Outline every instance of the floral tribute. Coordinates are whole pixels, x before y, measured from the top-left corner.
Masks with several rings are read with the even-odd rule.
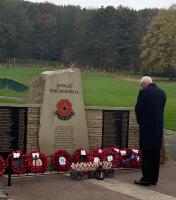
[[[102,152],[101,159],[103,161],[107,161],[112,162],[112,167],[115,168],[121,167],[121,163],[122,159],[121,161],[120,149],[116,146],[113,147],[105,148],[104,148]]]
[[[6,164],[4,159],[0,154],[0,176],[4,175],[5,170],[6,168]]]
[[[97,162],[88,162],[76,163],[72,163],[71,168],[72,170],[70,172],[70,178],[74,180],[79,180],[86,179],[95,178],[96,169],[101,165],[104,169],[105,177],[113,177],[114,173],[114,171],[115,170],[111,169],[112,165],[112,163],[108,161],[99,162],[101,161]]]
[[[74,163],[78,163],[85,162],[87,157],[87,153],[84,149],[80,148],[81,149],[76,150],[73,156],[73,161]]]
[[[131,168],[140,168],[142,164],[141,156],[142,152],[140,150],[136,149],[132,149],[131,160]]]
[[[32,151],[31,153],[27,154],[27,156],[28,168],[31,173],[41,173],[45,172],[48,168],[48,160],[47,156],[43,153],[38,151]]]
[[[88,154],[87,155],[87,161],[90,162],[97,162],[102,161],[102,149],[100,148],[97,148],[90,150]]]
[[[14,174],[22,174],[26,172],[27,165],[26,158],[25,154],[18,150],[11,152],[8,156],[7,161],[6,161],[8,169],[10,167],[9,163],[11,160],[11,169]]]
[[[67,151],[63,150],[58,150],[54,153],[53,158],[53,164],[58,171],[69,171],[71,168],[72,161],[72,157]]]
[[[120,152],[122,159],[122,167],[127,168],[137,168],[141,167],[141,151],[137,149],[132,149],[128,148],[124,150],[121,150]]]
[[[141,167],[141,151],[137,149],[125,148],[127,149],[120,149],[116,146],[112,147],[106,148],[101,149],[99,148],[91,149],[87,155],[87,162],[80,162],[80,155],[81,149],[80,149],[75,152],[74,159],[74,163],[72,163],[71,168],[70,175],[71,179],[76,180],[80,180],[90,178],[95,178],[95,174],[96,170],[99,166],[103,166],[104,170],[104,177],[113,177],[114,173],[114,168],[136,168]]]
[[[102,166],[106,169],[110,169],[112,167],[112,163],[108,161],[104,161],[102,162],[89,162],[75,163],[77,164],[73,163],[72,162],[71,168],[72,170],[83,171],[90,170],[94,170],[99,166],[101,165]]]

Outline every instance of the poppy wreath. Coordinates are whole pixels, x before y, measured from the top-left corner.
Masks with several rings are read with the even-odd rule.
[[[131,168],[140,168],[142,164],[141,157],[141,151],[140,150],[136,148],[137,149],[132,149],[131,162]]]
[[[122,156],[121,156],[119,147],[115,146],[113,148],[114,154],[114,158],[112,162],[112,167],[114,168],[118,168],[122,167]]]
[[[87,161],[90,162],[94,162],[94,158],[97,157],[101,160],[102,160],[102,149],[98,148],[96,148],[91,150],[90,150],[88,154],[87,155]]]
[[[73,162],[75,163],[80,162],[78,163],[83,162],[81,159],[82,153],[81,155],[82,151],[84,151],[86,155],[84,155],[85,157],[85,162],[86,160],[87,155],[86,157],[87,153],[86,152],[84,149],[80,148],[81,149],[76,150],[73,156]]]
[[[122,158],[119,154],[115,154],[114,157],[112,164],[113,169],[114,168],[118,168],[122,167]]]
[[[112,156],[113,158],[114,154],[113,148],[105,148],[102,150],[101,159],[103,161],[109,161],[108,158],[108,156]],[[111,162],[113,159],[112,157],[112,159]]]
[[[58,171],[69,171],[71,168],[72,161],[72,157],[67,151],[63,150],[58,150],[54,153],[53,158],[53,164]]]
[[[14,174],[21,174],[25,173],[27,168],[26,155],[22,152],[18,150],[11,152],[8,156],[7,160],[6,161],[7,166],[9,169],[9,162],[11,159],[11,170],[12,170]],[[17,155],[19,155],[19,157],[15,157],[15,153]]]
[[[127,168],[131,168],[132,153],[132,149],[128,148],[126,149],[124,149],[120,150],[121,157],[122,163],[122,167]]]
[[[115,147],[104,148],[101,156],[102,161],[111,161],[112,163],[112,167],[115,168],[121,167],[121,163],[120,148],[119,150],[118,146],[113,146]]]
[[[31,153],[27,154],[28,170],[32,173],[42,173],[46,171],[47,171],[48,167],[48,160],[47,156],[43,153],[38,151],[32,151]]]
[[[113,146],[113,147],[104,148],[102,151],[101,157],[102,161],[111,161],[109,160],[108,160],[108,156],[113,156],[113,160],[115,155],[119,155],[120,150],[117,146]]]
[[[4,175],[5,170],[6,168],[6,164],[4,159],[0,154],[0,176]]]

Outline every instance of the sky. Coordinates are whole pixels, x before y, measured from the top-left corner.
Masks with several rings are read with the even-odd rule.
[[[99,8],[102,6],[106,7],[107,6],[111,5],[115,7],[119,6],[120,5],[127,7],[129,7],[137,10],[147,8],[169,8],[172,4],[176,4],[176,0],[47,0],[47,1],[48,2],[58,5],[79,5],[83,8]],[[27,0],[25,1],[38,2],[46,2],[46,1],[46,0]]]

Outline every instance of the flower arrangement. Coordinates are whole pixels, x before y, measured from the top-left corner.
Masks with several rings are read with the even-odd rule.
[[[138,148],[133,149],[129,148],[124,149],[120,149],[116,146],[112,146],[114,147],[102,148],[104,149],[98,148],[91,149],[88,154],[84,149],[81,148],[75,151],[73,157],[66,151],[62,149],[57,150],[52,157],[52,161],[51,164],[59,171],[63,171],[63,172],[71,170],[71,173],[75,176],[80,173],[80,178],[84,173],[84,177],[94,177],[94,172],[97,168],[101,164],[105,170],[108,174],[112,168],[137,168],[141,167],[141,152]],[[35,173],[41,173],[45,172],[48,168],[48,160],[47,156],[43,153],[39,151],[33,151],[26,155],[20,151],[17,150],[10,153],[5,163],[4,159],[0,155],[0,177],[5,173],[6,166],[11,169],[14,174],[22,174],[28,171]],[[82,158],[85,160],[82,162]],[[11,168],[10,165],[10,160],[11,162]]]
[[[141,166],[141,151],[137,149],[133,149],[127,148],[129,149],[123,150],[120,151],[122,158],[122,166],[125,168],[137,168]]]
[[[45,172],[48,168],[48,160],[47,156],[43,153],[38,151],[32,151],[31,153],[27,154],[27,156],[28,168],[31,173],[41,173]]]
[[[139,149],[135,148],[137,149],[132,149],[131,162],[131,168],[137,168],[141,167],[142,163],[141,156],[142,153]]]
[[[104,148],[102,152],[101,159],[104,160],[112,162],[112,167],[115,168],[121,167],[121,159],[120,150],[118,146],[112,146],[114,147]]]
[[[10,167],[9,162],[11,162],[11,169],[14,174],[22,174],[26,172],[27,165],[26,158],[25,154],[22,152],[18,150],[14,151],[9,154],[7,159],[6,162],[8,168]]]
[[[76,163],[72,163],[71,168],[72,170],[70,172],[70,178],[74,180],[79,180],[86,179],[95,178],[97,168],[100,166],[101,166],[105,169],[104,170],[105,177],[113,177],[114,171],[111,167],[112,167],[112,163],[108,161],[104,161],[100,162],[101,161],[97,162],[88,162]]]
[[[6,168],[6,164],[4,159],[0,154],[0,176],[4,175],[5,170]]]
[[[58,150],[54,153],[53,158],[53,164],[58,171],[69,171],[71,167],[72,159],[71,155],[66,151],[61,149],[62,150]]]
[[[85,162],[87,157],[87,153],[84,149],[80,148],[81,149],[76,150],[73,156],[73,162],[75,163],[79,163],[77,162],[81,163],[79,162]]]
[[[102,162],[89,162],[75,163],[77,164],[73,163],[72,162],[71,168],[72,170],[81,171],[94,170],[101,165],[102,166],[106,169],[110,169],[112,167],[112,163],[108,161],[104,161]]]
[[[90,162],[95,162],[93,161],[97,162],[102,160],[101,156],[102,158],[102,149],[100,148],[96,148],[91,150],[90,150],[88,154],[87,155],[87,161]]]

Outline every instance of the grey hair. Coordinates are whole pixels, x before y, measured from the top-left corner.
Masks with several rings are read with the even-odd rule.
[[[142,87],[145,88],[146,87],[153,82],[151,77],[147,76],[144,76],[142,77],[140,82]]]

